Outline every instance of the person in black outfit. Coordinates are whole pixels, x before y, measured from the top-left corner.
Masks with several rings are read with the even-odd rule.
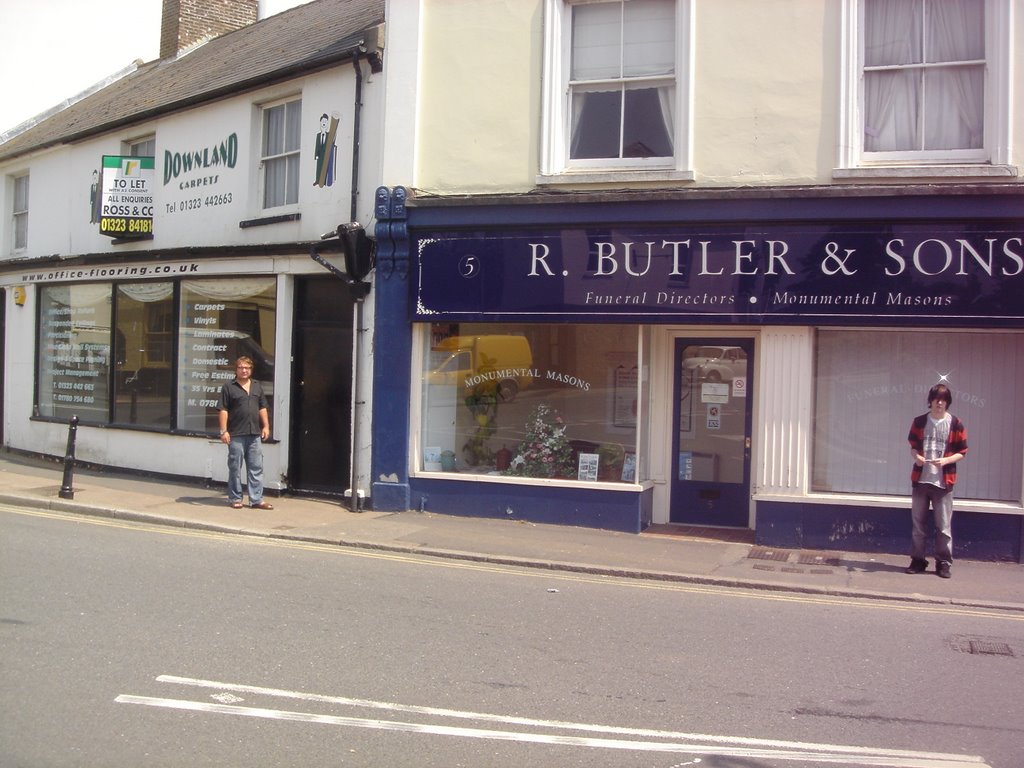
[[[228,493],[230,505],[237,510],[242,508],[241,466],[244,458],[247,474],[247,488],[251,508],[268,510],[273,509],[272,505],[263,500],[263,463],[262,442],[270,437],[270,425],[267,399],[259,382],[251,378],[254,364],[251,358],[243,356],[236,360],[236,378],[222,387],[218,406],[219,418],[220,441],[228,445]]]

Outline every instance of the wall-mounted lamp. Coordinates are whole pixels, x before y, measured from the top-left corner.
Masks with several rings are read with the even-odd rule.
[[[370,284],[363,280],[373,268],[376,249],[374,241],[367,236],[364,228],[357,222],[338,225],[335,231],[327,233],[321,236],[322,243],[312,245],[310,253],[311,258],[335,274],[347,283],[354,299],[360,300],[369,294]],[[341,246],[346,271],[342,272],[320,255],[320,250],[326,248],[336,241]]]

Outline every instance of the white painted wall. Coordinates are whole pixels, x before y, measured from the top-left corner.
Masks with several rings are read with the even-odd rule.
[[[0,259],[26,260],[25,271],[0,273],[0,289],[6,290],[6,364],[3,412],[5,444],[20,450],[63,456],[68,424],[33,420],[36,349],[36,291],[22,279],[25,273],[60,271],[48,258],[88,255],[122,258],[130,265],[132,253],[189,247],[219,247],[313,241],[350,219],[355,75],[350,62],[335,69],[132,126],[70,146],[59,146],[0,165],[0,243]],[[102,154],[122,154],[122,142],[156,134],[156,173],[154,239],[116,245],[90,222],[89,197],[92,171],[100,167]],[[84,462],[226,481],[226,448],[216,440],[83,425],[78,428],[77,455]],[[294,275],[326,273],[304,254],[203,261],[208,274],[278,275],[277,337],[274,437],[281,442],[265,446],[267,488],[280,489],[287,471],[291,370],[289,366]],[[281,209],[261,210],[258,192],[260,124],[259,104],[301,94],[303,102],[299,204]],[[380,182],[383,133],[383,77],[364,68],[360,171],[356,217],[372,234],[374,193]],[[359,445],[355,446],[359,488],[369,492],[370,433],[372,398],[372,327],[374,294],[372,290],[364,306],[363,362],[359,372]],[[226,140],[233,133],[238,137],[238,159],[234,168],[219,166],[163,182],[164,153],[204,149]],[[321,113],[340,113],[334,186],[314,187],[314,146]],[[29,245],[25,252],[11,253],[11,175],[30,172]],[[300,221],[241,229],[238,222],[288,212],[301,213]],[[204,176],[218,176],[215,182],[193,189],[182,184]],[[18,285],[27,287],[25,305],[15,305],[12,291]],[[211,195],[231,196],[231,203],[207,205],[205,199]],[[181,200],[201,198],[201,207],[181,211]],[[32,259],[48,259],[45,267],[31,265]],[[140,254],[138,264],[150,263]]]

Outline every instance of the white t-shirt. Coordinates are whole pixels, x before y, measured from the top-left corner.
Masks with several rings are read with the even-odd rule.
[[[947,413],[941,420],[935,420],[929,415],[926,421],[924,436],[923,453],[926,461],[940,458],[944,456],[949,437],[951,422],[951,415]],[[932,484],[942,488],[947,487],[944,478],[943,468],[926,462],[923,467],[920,482]]]

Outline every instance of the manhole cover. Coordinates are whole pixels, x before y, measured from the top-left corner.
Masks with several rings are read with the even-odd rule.
[[[969,640],[969,652],[973,654],[994,655],[1013,656],[1013,652],[1009,644],[997,641],[975,640]]]
[[[789,551],[759,547],[752,547],[748,555],[749,559],[767,560],[784,562],[788,560],[789,556]]]
[[[959,652],[975,655],[1014,657],[1024,656],[1024,643],[1019,641],[1006,638],[986,636],[968,635],[955,635],[947,638],[951,648]]]

